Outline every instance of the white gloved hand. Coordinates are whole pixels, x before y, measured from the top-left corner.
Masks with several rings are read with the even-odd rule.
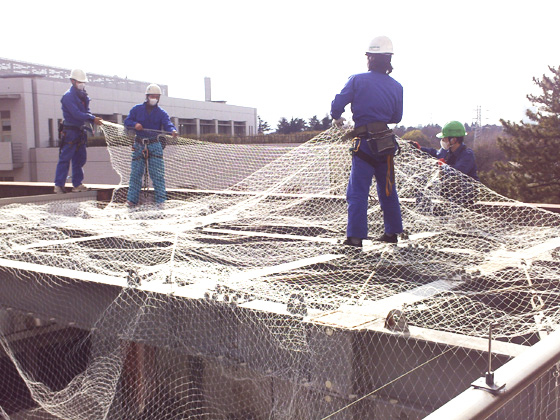
[[[333,119],[332,124],[333,127],[337,127],[339,128],[343,126],[344,122],[346,119],[342,117],[338,119]]]

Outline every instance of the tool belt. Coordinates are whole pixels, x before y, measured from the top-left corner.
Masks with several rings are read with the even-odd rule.
[[[87,147],[87,132],[92,130],[85,125],[79,126],[66,124],[65,122],[60,122],[58,129],[59,140],[60,140],[59,148],[62,148],[64,144],[78,144],[85,143]],[[71,131],[79,134],[73,141],[69,142],[67,141],[66,132]]]
[[[136,137],[134,142],[144,145],[152,144],[157,143],[161,143],[163,149],[164,148],[166,147],[167,140],[165,136],[166,135],[161,135],[161,134],[154,138],[148,138]]]
[[[359,136],[370,133],[376,133],[384,131],[389,130],[389,128],[386,123],[380,122],[372,122],[365,125],[363,125],[354,129],[353,132],[354,136]]]
[[[86,131],[88,127],[84,126],[76,126],[63,124],[62,126],[62,130],[67,130],[82,131]]]
[[[393,158],[399,150],[399,148],[396,137],[391,129],[389,129],[386,123],[374,122],[359,127],[354,130],[355,135],[353,148],[351,149],[354,155],[363,160],[375,168],[379,165],[379,160],[386,161],[387,165],[385,192],[387,197],[390,196],[395,182],[394,163]],[[365,139],[373,156],[370,156],[359,148],[360,141]]]
[[[137,138],[136,137],[135,142],[143,145],[147,144],[151,144],[158,143],[159,141],[159,139],[155,138]]]
[[[378,122],[373,122],[356,128],[354,131],[355,136],[367,141],[367,143],[374,157],[394,156],[397,152],[399,148],[396,138],[391,129],[389,129],[386,123]]]
[[[85,124],[78,126],[69,124],[64,121],[59,124],[59,134],[63,131],[68,131],[68,130],[72,131],[81,132],[88,132],[93,133],[93,130],[89,126]]]

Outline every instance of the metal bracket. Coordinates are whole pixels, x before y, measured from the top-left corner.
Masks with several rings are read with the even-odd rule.
[[[470,385],[477,389],[481,389],[489,392],[495,394],[505,391],[505,383],[503,384],[496,383],[494,379],[494,373],[492,370],[492,353],[491,349],[492,337],[492,330],[493,324],[490,324],[489,328],[488,355],[488,369],[485,373],[485,376],[478,379]]]
[[[289,313],[293,315],[302,316],[302,317],[307,315],[307,308],[305,302],[304,296],[299,293],[292,293],[289,298],[286,309]]]
[[[408,333],[409,331],[408,325],[406,319],[404,315],[401,310],[396,309],[392,309],[388,314],[386,318],[384,327],[388,330]]]
[[[503,384],[496,383],[494,380],[494,372],[487,373],[485,377],[482,377],[478,379],[471,384],[474,388],[484,390],[489,392],[493,394],[497,394],[505,391],[505,383]],[[491,379],[488,378],[491,377]]]
[[[134,270],[130,269],[128,270],[127,271],[128,275],[127,276],[127,283],[128,287],[137,287],[141,285],[141,281],[139,276],[138,275]]]

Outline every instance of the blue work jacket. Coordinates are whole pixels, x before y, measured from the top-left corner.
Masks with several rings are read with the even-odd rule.
[[[63,116],[65,125],[81,127],[86,122],[94,122],[95,116],[90,113],[89,107],[90,99],[85,91],[81,91],[72,86],[61,98]]]
[[[157,105],[154,107],[149,107],[146,101],[144,103],[136,105],[132,108],[124,122],[125,126],[133,129],[137,123],[141,124],[145,130],[136,132],[136,136],[144,138],[155,138],[158,133],[147,131],[148,130],[166,131],[167,132],[177,131],[166,111],[161,108]],[[149,108],[151,108],[151,112],[147,112]]]
[[[463,144],[454,152],[441,148],[438,150],[431,148],[422,147],[421,150],[438,159],[445,158],[445,163],[478,181],[477,169],[474,152]]]
[[[370,72],[352,75],[340,93],[336,95],[331,104],[331,116],[335,119],[340,118],[347,104],[351,103],[351,109],[356,129],[357,128],[372,122],[383,122],[389,124],[395,124],[401,122],[403,111],[403,90],[402,85],[388,75],[379,72],[369,71]]]

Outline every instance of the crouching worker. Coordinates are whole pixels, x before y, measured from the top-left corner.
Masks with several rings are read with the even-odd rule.
[[[60,142],[59,159],[56,167],[54,193],[59,194],[65,193],[65,186],[71,161],[72,165],[72,181],[73,187],[72,192],[80,192],[87,191],[87,187],[82,184],[84,177],[83,167],[87,160],[87,131],[92,131],[90,123],[101,125],[102,119],[91,114],[89,107],[90,99],[85,89],[85,85],[88,81],[86,73],[79,69],[73,69],[70,76],[71,86],[61,99],[63,118],[63,122],[59,128]]]
[[[438,163],[441,169],[442,193],[443,196],[459,204],[466,205],[474,204],[475,198],[475,190],[472,182],[467,178],[460,176],[455,172],[448,169],[451,168],[461,172],[474,180],[478,181],[477,167],[474,152],[464,144],[464,139],[466,135],[466,131],[464,125],[458,121],[450,121],[444,125],[442,132],[436,135],[440,140],[440,144],[441,148],[437,150],[433,148],[421,147],[416,143],[412,142],[414,146],[419,148],[423,151],[438,159]]]
[[[156,204],[161,204],[167,199],[165,185],[163,151],[165,147],[161,140],[165,136],[158,135],[162,131],[168,132],[176,137],[177,131],[166,111],[157,105],[161,96],[161,88],[156,84],[150,84],[146,90],[146,99],[144,103],[136,105],[132,108],[124,122],[125,126],[136,131],[132,156],[131,170],[127,200],[129,206],[134,206],[138,204],[144,174],[146,167],[153,184]]]
[[[440,140],[441,149],[437,150],[433,148],[420,147],[421,150],[440,160],[442,164],[446,164],[478,181],[477,169],[474,152],[464,144],[464,139],[466,132],[464,125],[458,121],[450,121],[444,125],[442,132],[436,135]]]
[[[344,120],[341,116],[346,105],[350,103],[355,125],[352,164],[347,191],[348,217],[346,245],[361,247],[363,239],[368,238],[368,200],[373,178],[375,176],[379,201],[383,213],[384,233],[376,239],[383,242],[396,243],[398,234],[403,230],[399,199],[397,193],[394,176],[393,157],[398,147],[394,135],[387,125],[400,122],[402,118],[403,108],[403,87],[389,75],[392,70],[391,59],[394,50],[390,39],[382,35],[372,40],[366,53],[368,72],[351,76],[341,92],[336,96],[331,105],[331,114],[334,125],[342,126]]]

